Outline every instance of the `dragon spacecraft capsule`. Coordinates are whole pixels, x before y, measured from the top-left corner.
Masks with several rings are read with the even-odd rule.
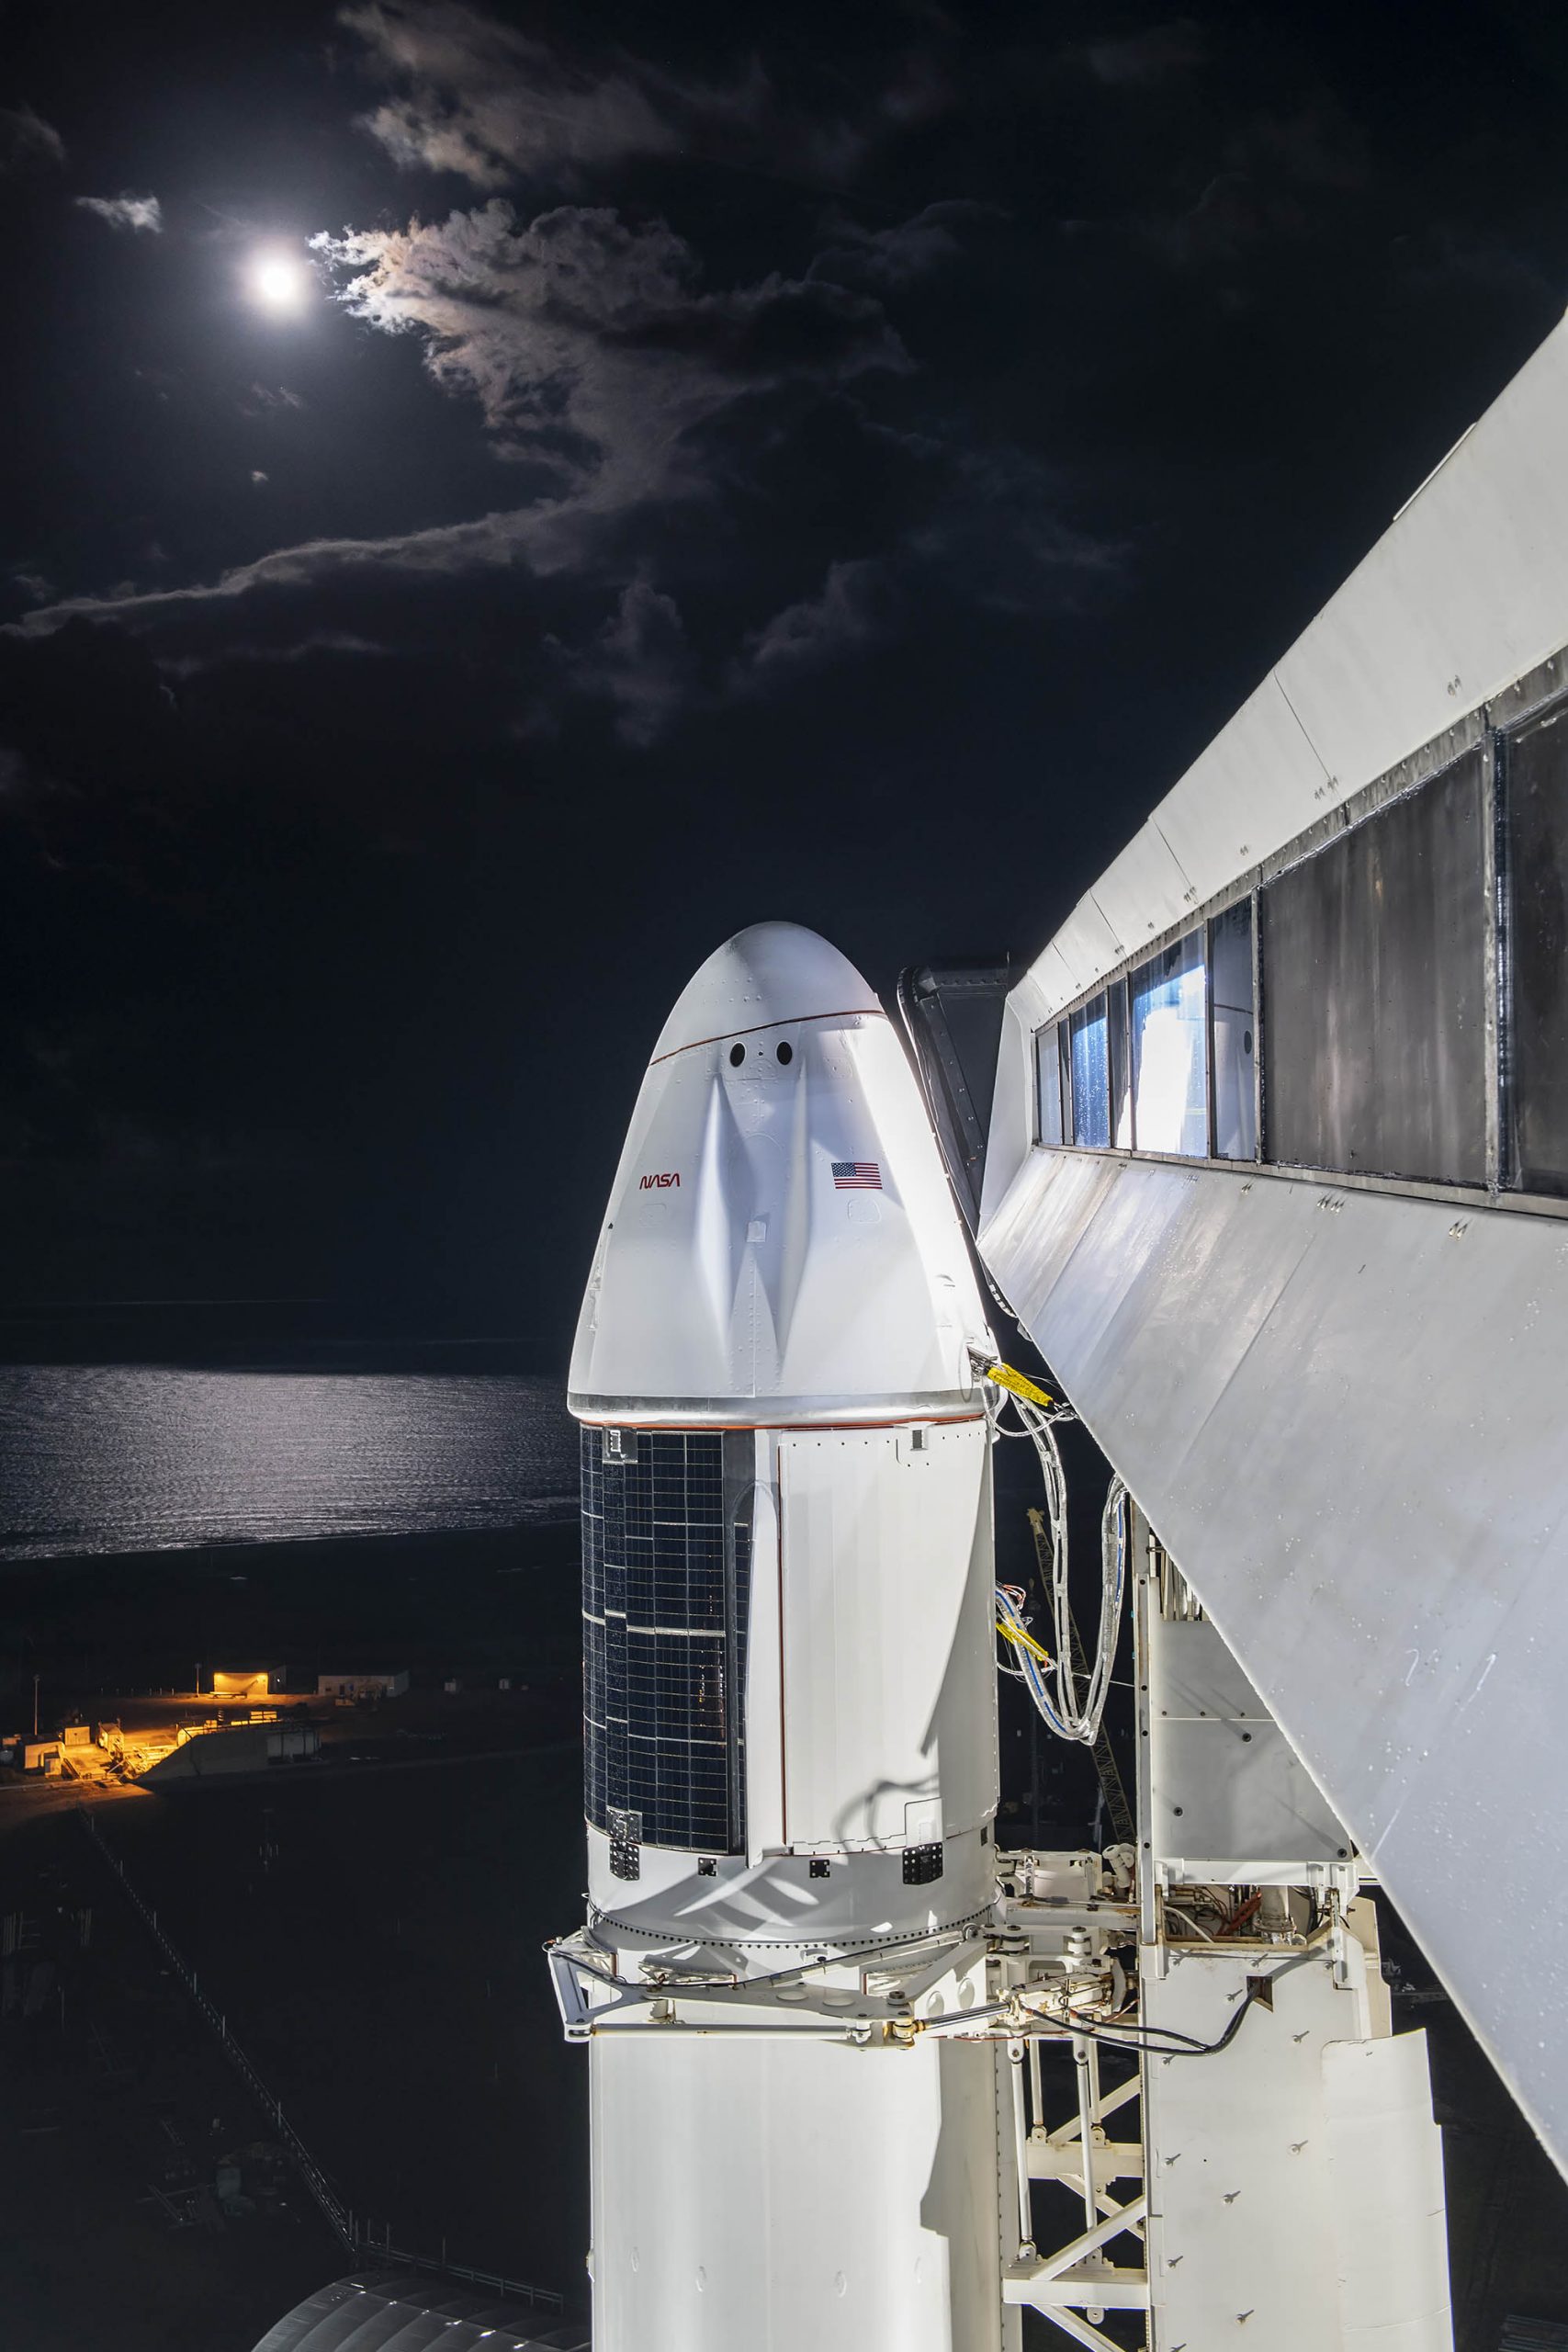
[[[832,946],[798,926],[769,922],[740,933],[700,967],[671,1012],[644,1077],[593,1261],[571,1361],[570,1408],[581,1422],[589,1919],[550,1955],[569,2033],[590,2042],[595,2352],[997,2352],[1017,2341],[996,2285],[1017,2196],[996,2050],[872,2020],[872,1996],[931,1949],[933,1984],[993,1905],[997,1750],[989,1431],[975,1359],[993,1349],[945,1175],[903,1046],[867,983]]]

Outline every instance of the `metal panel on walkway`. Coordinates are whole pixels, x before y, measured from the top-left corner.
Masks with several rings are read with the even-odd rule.
[[[1568,1655],[1568,1528],[1561,1453],[1568,1239],[1560,1222],[1282,1178],[1036,1150],[980,1237],[982,1253],[1036,1342],[1390,1894],[1561,2166],[1568,2170],[1568,1882],[1557,1868],[1568,1752],[1562,1663]]]

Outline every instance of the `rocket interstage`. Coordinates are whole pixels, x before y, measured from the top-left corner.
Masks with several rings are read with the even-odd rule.
[[[997,1747],[989,1431],[975,1362],[994,1352],[940,1156],[901,1044],[863,978],[828,944],[795,925],[765,924],[739,933],[699,969],[667,1021],[643,1080],[593,1262],[572,1357],[570,1405],[581,1424],[588,1925],[554,1953],[568,2029],[590,2042],[595,2352],[996,2351],[1016,2340],[996,2281],[1019,2236],[1002,2057],[987,2041],[942,2041],[909,2023],[985,2002],[987,1927],[996,1901]]]

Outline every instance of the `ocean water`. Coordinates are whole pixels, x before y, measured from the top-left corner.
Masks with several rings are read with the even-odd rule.
[[[321,1537],[504,1528],[569,1519],[576,1510],[577,1443],[558,1383],[531,1376],[208,1371],[149,1367],[0,1367],[0,1561]]]

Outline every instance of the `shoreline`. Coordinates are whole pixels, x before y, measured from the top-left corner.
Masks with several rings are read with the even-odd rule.
[[[321,1672],[407,1668],[417,1687],[513,1678],[537,1685],[575,1683],[580,1672],[579,1531],[575,1514],[498,1529],[303,1537],[132,1551],[68,1553],[0,1562],[0,1732],[31,1724],[34,1675],[39,1676],[40,1731],[99,1695],[194,1689],[198,1664],[208,1690],[213,1669],[266,1668],[282,1676],[285,1695],[314,1697]]]
[[[0,1589],[5,1573],[13,1570],[70,1569],[115,1563],[186,1559],[197,1555],[225,1558],[234,1555],[281,1554],[335,1546],[383,1545],[388,1547],[524,1538],[553,1529],[577,1528],[578,1506],[574,1498],[560,1504],[559,1515],[490,1527],[449,1530],[327,1531],[319,1535],[265,1536],[152,1546],[117,1546],[101,1550],[70,1551],[19,1555],[7,1553],[0,1542]],[[556,1509],[554,1498],[548,1498],[552,1513]]]

